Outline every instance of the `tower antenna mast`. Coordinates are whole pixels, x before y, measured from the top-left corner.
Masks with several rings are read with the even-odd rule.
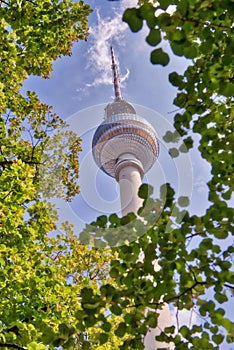
[[[112,63],[113,79],[114,85],[115,97],[115,101],[119,101],[123,99],[122,98],[120,86],[120,80],[118,74],[118,66],[116,62],[114,54],[114,50],[112,46],[110,47],[111,53]]]

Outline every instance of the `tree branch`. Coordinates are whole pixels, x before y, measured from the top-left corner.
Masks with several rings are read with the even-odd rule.
[[[37,5],[35,4],[37,3],[31,0],[27,0],[27,2],[29,2],[33,4],[33,5]]]
[[[201,235],[205,233],[203,232],[195,232],[197,233],[193,233],[187,236],[185,236],[186,241],[188,239],[190,239],[197,236],[201,236]]]
[[[224,29],[232,30],[233,28],[229,26],[225,26],[217,24],[214,24],[210,23],[197,20],[193,19],[184,19],[186,18],[182,19],[186,22],[195,23],[201,25],[205,25],[209,27],[219,28]]]
[[[179,294],[173,296],[169,298],[162,301],[149,303],[147,306],[151,307],[151,306],[156,308],[158,306],[163,305],[163,304],[172,302],[174,300],[178,300],[184,295],[190,292],[198,285],[204,285],[209,284],[205,281],[201,281],[203,282],[197,281],[195,281],[193,285],[185,290]],[[138,307],[143,305],[141,304],[134,304],[132,305],[128,305],[127,308],[132,307]],[[234,290],[234,287],[233,288]]]
[[[14,190],[10,190],[2,199],[1,197],[1,201],[6,199],[13,191]]]
[[[230,285],[231,284],[224,283],[225,288],[226,287],[234,290],[234,286]]]
[[[15,162],[15,160],[7,160],[7,159],[3,161],[0,161],[0,166],[5,167],[5,165],[10,164],[16,163]],[[40,165],[43,163],[32,161],[21,160],[26,164],[39,165]]]
[[[1,0],[1,3],[3,3],[8,6],[10,4],[6,2],[2,0]]]
[[[208,283],[206,281],[202,282],[196,281],[193,285],[185,290],[179,294],[169,298],[168,299],[163,301],[162,304],[166,302],[167,303],[168,303],[174,300],[178,299],[182,296],[188,293],[189,292],[190,292],[198,285],[204,285]]]
[[[4,347],[17,349],[22,350],[26,350],[26,348],[17,344],[13,343],[0,343],[0,347]]]

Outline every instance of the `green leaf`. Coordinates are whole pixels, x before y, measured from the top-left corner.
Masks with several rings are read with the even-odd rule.
[[[214,335],[212,336],[212,340],[218,345],[219,345],[223,342],[224,338],[224,335],[220,334],[218,335]]]
[[[215,298],[220,304],[228,301],[228,299],[226,295],[227,294],[220,293],[216,293],[215,296]]]
[[[120,219],[117,214],[112,214],[109,216],[109,220],[111,224],[119,224],[120,223]]]
[[[100,341],[100,345],[105,344],[108,340],[108,334],[104,333],[99,333],[98,337]]]
[[[121,322],[118,327],[115,331],[115,335],[121,338],[123,337],[126,332],[126,330],[127,328],[125,323],[123,322]]]
[[[173,334],[175,331],[175,326],[169,326],[171,327],[166,327],[164,331],[165,331],[165,333],[169,334]]]
[[[169,62],[169,58],[168,54],[164,52],[161,48],[157,49],[156,49],[151,52],[151,60],[152,64],[159,64],[163,66],[166,66]]]
[[[168,143],[171,142],[175,143],[178,142],[178,141],[180,137],[180,136],[177,131],[173,132],[169,131],[168,130],[164,136],[163,135],[163,140]]]
[[[148,192],[149,188],[147,184],[142,184],[139,189],[138,194],[139,197],[145,199],[149,198],[148,197]]]
[[[139,9],[139,13],[141,17],[147,20],[148,19],[154,17],[155,12],[156,8],[152,5],[154,4],[148,3],[147,2],[143,4]]]
[[[108,221],[106,216],[105,215],[101,215],[103,216],[98,217],[96,222],[98,225],[99,226],[104,228],[105,226],[106,228],[107,221]]]
[[[82,300],[84,303],[90,301],[92,299],[93,295],[93,290],[90,288],[86,287],[81,290],[81,294]]]
[[[174,102],[175,105],[182,108],[183,107],[184,107],[187,101],[188,96],[186,95],[188,94],[186,94],[182,92],[183,93],[179,93],[176,98],[175,98],[173,102]]]
[[[116,268],[112,268],[110,271],[110,276],[113,278],[117,278],[119,274],[119,270]]]
[[[187,326],[182,326],[179,330],[179,331],[184,338],[186,338],[189,332],[189,330]]]
[[[143,20],[140,16],[139,18],[139,11],[135,8],[129,8],[127,9],[126,9],[123,15],[123,21],[127,23],[129,23],[128,24],[130,28],[133,32],[137,32],[142,28],[143,24]]]
[[[178,198],[178,203],[181,207],[185,207],[189,205],[189,198],[185,196],[182,196]]]
[[[165,10],[167,9],[170,4],[171,6],[171,0],[159,0],[160,8],[161,8]]]
[[[114,303],[110,308],[111,312],[116,315],[119,316],[122,314],[122,310],[118,305],[114,305]]]
[[[75,329],[68,324],[63,323],[59,325],[59,329],[60,337],[61,339],[68,340],[69,336],[73,334]]]
[[[112,285],[108,284],[104,285],[102,285],[100,289],[101,294],[107,298],[112,299],[113,294],[115,293],[115,289]]]
[[[184,42],[186,38],[186,35],[184,31],[182,30],[176,29],[178,30],[173,31],[171,34],[171,40],[177,42]]]
[[[145,2],[138,10],[139,10],[139,16],[144,19],[146,20],[148,27],[152,29],[155,28],[155,27],[157,23],[157,19],[155,16],[156,7],[153,6],[153,4]]]
[[[105,332],[109,332],[110,331],[112,326],[111,323],[105,320],[103,326],[102,324],[102,328]]]
[[[83,306],[84,309],[92,310],[97,309],[100,304],[99,300],[98,302],[90,303],[84,303]]]
[[[183,81],[183,76],[179,75],[177,72],[173,72],[169,74],[169,80],[173,86],[177,86],[181,88],[182,88],[184,84]]]
[[[184,56],[191,59],[196,58],[198,53],[197,52],[197,46],[196,48],[195,43],[192,47],[192,45],[188,47],[185,47],[183,51]]]
[[[234,83],[227,83],[227,84],[223,86],[220,90],[221,94],[227,97],[231,97],[234,96]]]
[[[166,291],[166,287],[165,284],[161,283],[157,283],[157,285],[154,290],[154,295],[156,299],[157,300],[161,300],[159,299],[163,296],[161,295],[164,295]]]
[[[145,320],[145,322],[149,327],[154,328],[157,326],[158,322],[158,315],[156,313],[149,311]]]
[[[151,29],[147,37],[146,38],[147,43],[152,46],[156,46],[159,42],[160,44],[161,38],[161,34],[159,29]]]
[[[175,42],[170,42],[171,48],[175,55],[179,56],[183,56],[184,54],[184,47],[181,43]]]
[[[179,156],[179,152],[176,148],[173,148],[169,149],[169,154],[174,158],[175,158]]]
[[[134,213],[130,213],[120,219],[120,224],[123,226],[128,224],[134,220],[136,219],[136,215]]]
[[[159,25],[163,30],[164,28],[167,29],[171,24],[171,16],[167,13],[163,13],[158,16],[158,21]]]
[[[33,342],[29,343],[27,347],[28,347],[28,350],[37,350],[37,343],[36,342]]]
[[[188,0],[180,0],[177,5],[177,11],[181,13],[180,14],[184,17],[186,16],[188,9],[189,5]]]
[[[85,325],[86,327],[90,327],[94,326],[97,321],[95,317],[93,316],[95,315],[90,315],[89,313],[88,317],[84,318]]]
[[[188,150],[185,144],[184,143],[179,147],[179,151],[182,153],[187,153],[188,151]]]

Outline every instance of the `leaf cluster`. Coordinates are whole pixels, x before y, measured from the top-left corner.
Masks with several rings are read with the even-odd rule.
[[[1,53],[0,68],[1,73],[0,90],[1,101],[0,99],[1,112],[5,112],[8,109],[13,110],[20,105],[22,98],[19,92],[23,81],[31,74],[47,78],[52,70],[52,61],[63,55],[71,55],[72,44],[76,41],[86,39],[88,30],[88,17],[91,8],[82,1],[78,2],[53,0],[54,1],[41,0],[35,1],[20,1],[14,0],[12,1],[1,2],[0,27],[0,34],[1,40],[0,49]]]
[[[162,187],[160,200],[147,199],[144,210],[141,214],[144,226],[138,224],[138,220],[130,216],[134,223],[134,227],[138,238],[134,241],[120,245],[112,250],[117,256],[110,263],[110,275],[116,285],[104,284],[95,294],[90,288],[85,290],[82,296],[82,306],[87,315],[93,314],[92,326],[98,321],[104,307],[106,314],[121,316],[122,320],[115,331],[115,335],[120,338],[123,342],[119,349],[143,349],[144,342],[150,329],[157,329],[160,312],[165,305],[169,305],[175,309],[177,324],[158,331],[157,341],[176,345],[174,349],[182,349],[192,347],[197,348],[216,349],[223,341],[232,342],[232,336],[234,328],[234,321],[225,316],[225,304],[230,298],[234,289],[234,277],[232,267],[232,262],[234,250],[233,246],[225,243],[225,239],[233,234],[233,225],[231,219],[232,211],[225,206],[220,221],[224,225],[218,224],[218,218],[214,219],[214,207],[211,206],[204,218],[189,214],[186,210],[180,208],[176,203],[173,190],[168,184]],[[105,219],[101,216],[96,222],[96,226],[89,227],[90,233],[100,239],[100,225],[105,223],[106,231],[111,230],[107,223],[116,224],[114,232],[116,236],[121,237],[123,231],[131,237],[132,226],[122,222],[116,215]],[[184,324],[180,319],[180,315],[185,313],[196,314],[198,324]],[[103,235],[102,239],[107,245],[111,242],[108,235]],[[164,207],[160,216],[154,216],[160,205]],[[186,198],[181,197],[179,203],[184,205]],[[109,329],[105,329],[107,336],[105,341],[108,341]]]

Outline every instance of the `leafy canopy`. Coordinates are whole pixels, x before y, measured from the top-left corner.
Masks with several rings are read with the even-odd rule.
[[[208,184],[210,205],[203,216],[192,215],[182,208],[188,204],[185,197],[175,201],[173,189],[167,184],[163,186],[158,201],[147,197],[146,186],[141,187],[140,194],[145,200],[143,209],[144,223],[131,214],[121,220],[114,214],[109,217],[101,216],[80,234],[81,245],[68,223],[62,224],[60,236],[48,235],[56,229],[56,213],[42,197],[43,193],[39,192],[43,187],[46,195],[60,195],[69,200],[77,191],[78,161],[76,157],[80,147],[80,140],[73,134],[67,135],[64,123],[30,91],[26,99],[20,93],[21,84],[30,73],[45,77],[50,73],[53,59],[70,52],[73,41],[86,38],[88,7],[83,2],[52,1],[1,1],[1,107],[0,130],[1,134],[0,173],[1,202],[0,213],[0,276],[1,292],[0,315],[0,345],[5,348],[54,349],[59,346],[65,349],[142,349],[148,329],[157,327],[159,313],[162,307],[169,304],[176,310],[177,324],[160,331],[157,341],[174,343],[176,349],[218,349],[223,342],[234,343],[234,323],[226,311],[234,291],[233,258],[233,211],[229,202],[233,189],[232,171],[233,111],[233,7],[231,1],[215,0],[211,1],[183,0],[172,2],[167,0],[153,1],[140,1],[138,7],[126,10],[123,18],[134,32],[140,31],[145,21],[150,29],[145,42],[155,47],[151,56],[152,63],[166,66],[171,57],[161,46],[162,40],[168,40],[173,54],[187,57],[191,63],[182,76],[173,71],[169,76],[170,82],[179,89],[174,103],[180,110],[175,116],[175,128],[183,136],[186,147],[177,147],[176,138],[168,132],[164,138],[176,144],[170,155],[177,156],[193,147],[193,133],[200,133],[200,154],[211,166],[211,178]],[[179,313],[187,311],[197,315],[197,322],[191,325],[180,323]],[[64,137],[69,137],[69,146],[64,153],[59,141]],[[46,177],[51,181],[47,187],[41,176],[41,169],[47,170]],[[174,5],[172,14],[166,13],[170,5]],[[48,149],[54,150],[52,161]],[[53,186],[58,173],[60,180]],[[53,131],[61,128],[62,132],[57,134]],[[120,247],[107,249],[114,244]],[[156,258],[160,268],[155,267]],[[114,241],[116,236],[123,240]],[[150,310],[145,317],[146,307]]]
[[[7,108],[16,113],[20,108],[22,101],[22,97],[19,93],[22,82],[31,74],[45,78],[50,76],[53,60],[63,55],[70,55],[72,46],[75,41],[86,39],[88,27],[88,16],[90,12],[89,6],[81,2],[75,2],[67,0],[62,1],[56,0],[50,1],[46,0],[30,1],[25,0],[21,1],[15,0],[9,1],[1,1],[1,9],[0,16],[1,24],[0,28],[1,44],[1,54],[0,69],[1,73],[0,92],[0,111],[5,112]]]

